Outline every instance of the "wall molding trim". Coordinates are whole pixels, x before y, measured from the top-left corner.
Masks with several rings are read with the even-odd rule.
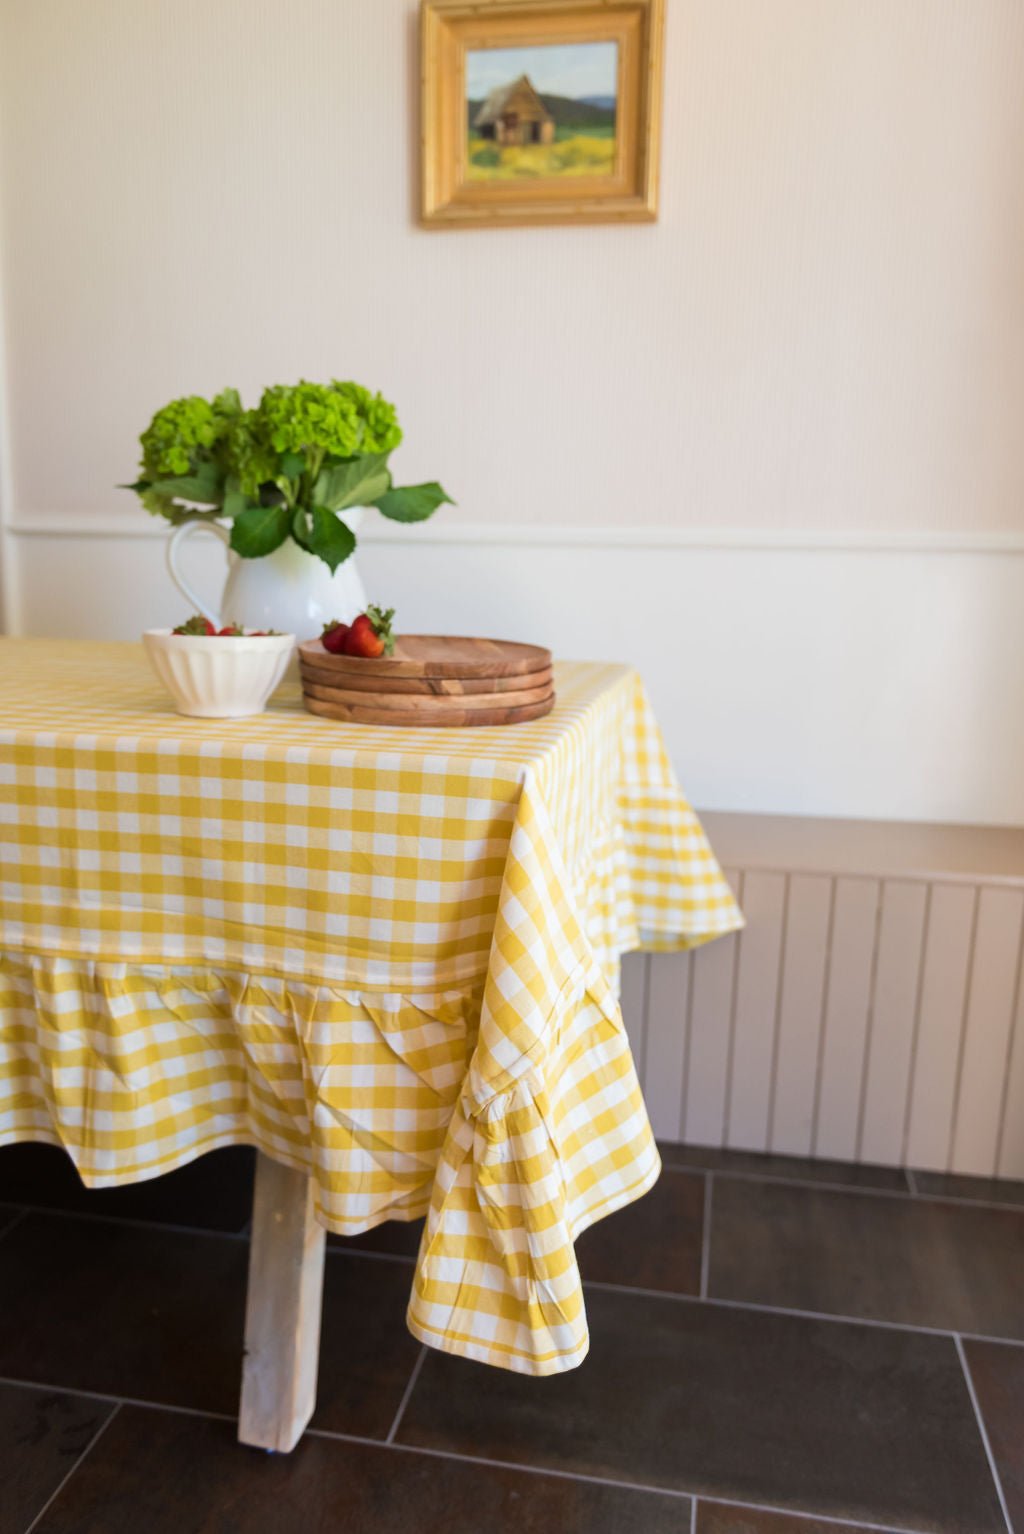
[[[533,523],[480,523],[442,521],[408,527],[381,521],[360,533],[361,544],[423,543],[504,546],[529,546],[784,553],[969,554],[988,556],[1024,555],[1024,532],[1000,531],[817,530],[804,528],[767,529],[639,526],[567,526]],[[167,525],[153,517],[121,512],[96,513],[54,511],[14,515],[3,530],[18,538],[77,537],[93,539],[166,537]]]

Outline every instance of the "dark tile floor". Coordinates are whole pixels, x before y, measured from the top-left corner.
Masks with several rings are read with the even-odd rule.
[[[568,1375],[536,1381],[420,1349],[403,1326],[419,1226],[387,1226],[356,1240],[331,1239],[327,1262],[319,1403],[311,1429],[292,1456],[264,1456],[235,1442],[252,1162],[248,1151],[219,1152],[168,1178],[132,1188],[85,1194],[60,1154],[42,1146],[0,1150],[0,1534],[328,1534],[435,1534],[867,1534],[872,1531],[990,1534],[1024,1533],[1024,1204],[1021,1186],[665,1146],[666,1173],[647,1198],[585,1233],[578,1244],[593,1341],[588,1361]]]

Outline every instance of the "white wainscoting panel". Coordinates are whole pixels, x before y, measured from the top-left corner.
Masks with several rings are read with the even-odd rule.
[[[731,1079],[728,1088],[729,1113],[721,1128],[725,1145],[739,1149],[765,1150],[768,1146],[776,1027],[788,897],[788,877],[782,874],[753,870],[745,873],[739,893],[748,925],[739,937],[726,940],[739,943]],[[703,959],[698,952],[693,961]]]
[[[773,1152],[805,1156],[811,1153],[813,1114],[824,1014],[824,999],[834,890],[832,881],[820,875],[792,875],[790,884],[773,1076],[768,1145]]]
[[[880,895],[880,914],[863,1069],[853,1078],[859,1097],[860,1122],[855,1160],[899,1165],[903,1159],[909,1084],[912,1078],[916,1024],[921,981],[922,950],[930,890],[926,884],[895,880],[883,882]]]
[[[938,1167],[947,1159],[955,1098],[960,1045],[964,1033],[979,893],[967,887],[938,885],[932,888],[921,982],[916,1045],[913,1058],[907,1150],[909,1165]]]
[[[726,869],[749,923],[742,933],[683,955],[629,956],[624,965],[623,1003],[652,1122],[659,1137],[690,1143],[990,1176],[1024,1177],[1024,999],[1020,994],[1024,941],[1024,879],[994,883],[931,875],[905,878],[741,867]]]
[[[828,1159],[854,1160],[857,1154],[860,1113],[860,1093],[851,1090],[851,1082],[861,1082],[871,1004],[872,968],[877,941],[880,889],[879,880],[839,876],[834,885],[832,924],[819,1076],[814,1113],[812,1152]]]
[[[686,1061],[691,980],[693,974],[692,955],[685,953],[660,955],[658,964],[647,965],[646,959],[631,956],[632,962],[642,964],[648,971],[647,1002],[647,1048],[645,1060],[646,1095],[649,1111],[665,1128],[665,1138],[682,1139],[684,1134],[683,1115],[683,1097],[687,1074]],[[650,1019],[657,1019],[655,1026],[650,1026]]]
[[[1024,892],[983,888],[979,893],[965,1029],[961,1042],[956,1099],[954,1103],[952,1160],[961,1171],[987,1176],[996,1164],[1001,1114],[993,1111],[993,1104],[1001,1104],[1011,1038],[1020,958],[1018,939],[1024,919]]]
[[[696,954],[692,955],[682,1126],[684,1138],[699,1143],[714,1142],[725,1120],[727,1107],[738,946],[737,936],[730,936],[710,946],[699,964]],[[652,1008],[649,1012],[649,1044],[653,1044],[658,1030],[651,1025],[656,1015]],[[737,871],[726,868],[724,872],[732,887],[738,888]],[[649,994],[655,995],[653,980]]]

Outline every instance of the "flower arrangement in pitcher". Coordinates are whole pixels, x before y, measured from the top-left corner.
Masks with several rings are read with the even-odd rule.
[[[353,382],[309,383],[267,387],[256,409],[244,410],[237,390],[226,389],[211,401],[196,395],[174,400],[158,411],[141,437],[141,478],[125,488],[135,491],[147,510],[175,524],[199,520],[231,522],[230,546],[240,557],[252,559],[271,554],[289,538],[334,570],[354,552],[357,539],[341,515],[347,509],[373,505],[387,518],[408,523],[427,519],[450,498],[437,482],[405,487],[394,487],[387,460],[403,438],[394,407],[386,399]]]

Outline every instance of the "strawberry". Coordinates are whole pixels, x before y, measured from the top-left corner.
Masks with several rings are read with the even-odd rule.
[[[338,654],[343,652],[345,642],[350,631],[350,625],[334,620],[324,625],[321,640],[324,647],[329,653]]]
[[[231,624],[221,628],[218,632],[218,637],[244,637],[244,631],[238,624]]]
[[[366,611],[355,619],[345,639],[343,653],[349,656],[376,658],[383,654],[391,654],[394,648],[394,637],[392,631],[393,609],[383,610],[371,605]]]
[[[176,635],[201,636],[215,636],[218,632],[216,626],[207,619],[197,614],[171,631]]]

